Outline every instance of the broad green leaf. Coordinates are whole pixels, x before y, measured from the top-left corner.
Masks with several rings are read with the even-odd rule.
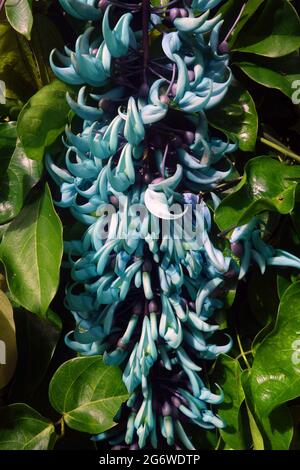
[[[300,282],[298,281],[290,286],[284,293],[281,299],[277,320],[274,329],[265,339],[258,348],[256,352],[250,377],[250,385],[256,412],[260,417],[267,416],[277,407],[281,404],[293,399],[299,396],[300,382],[300,318],[299,314],[300,304]]]
[[[52,449],[56,439],[55,429],[53,424],[49,420],[45,418],[32,408],[25,404],[13,404],[0,409],[0,420],[1,424],[0,429],[0,450],[45,450]]]
[[[214,373],[213,378],[221,387],[224,393],[224,402],[218,406],[217,411],[218,415],[226,422],[226,427],[220,430],[221,436],[225,443],[235,450],[245,449],[245,443],[240,418],[240,409],[241,405],[244,400],[244,393],[241,382],[241,376],[242,370],[237,360],[225,355],[219,357]]]
[[[33,23],[33,17],[29,0],[5,0],[5,8],[6,16],[12,27],[18,32],[23,35],[29,40],[31,36],[31,31]]]
[[[295,92],[295,88],[293,88],[293,84],[296,80],[300,80],[299,62],[299,58],[298,54],[293,54],[286,57],[270,59],[252,56],[251,60],[244,60],[236,63],[236,65],[242,69],[244,73],[250,77],[251,79],[260,84],[269,88],[278,89],[287,96],[291,98]]]
[[[2,103],[2,105],[6,103],[6,85],[4,81],[2,80],[0,80],[0,106]]]
[[[6,150],[10,150],[14,148],[15,146],[17,136],[16,129],[16,122],[1,122],[0,125],[0,152],[1,150],[0,159],[0,165],[4,154]]]
[[[275,320],[277,315],[279,304],[279,298],[277,294],[277,284],[276,271],[273,269],[266,270],[266,272],[262,275],[258,267],[253,268],[251,277],[249,281],[248,290],[248,300],[251,311],[254,317],[260,325],[264,326],[269,323]],[[269,295],[271,290],[274,295]]]
[[[100,356],[92,357],[81,357],[69,360],[58,369],[52,378],[49,389],[49,396],[51,404],[58,412],[62,414],[67,425],[73,429],[93,434],[98,434],[114,426],[114,418],[122,403],[127,400],[128,394],[124,384],[123,385],[121,371],[117,366],[105,366]]]
[[[300,47],[300,20],[296,11],[292,4],[286,0],[266,0],[246,24],[239,33],[236,40],[233,45],[232,51],[241,51],[269,57],[279,57],[287,55],[296,50]]]
[[[51,69],[49,62],[49,58],[51,51],[55,48],[62,50],[64,46],[64,42],[60,33],[54,22],[50,20],[47,16],[40,14],[36,14],[32,32],[31,44],[34,51],[36,60],[38,65],[39,72],[43,85],[49,84],[55,77]],[[48,34],[44,34],[46,30]]]
[[[281,299],[283,295],[286,290],[293,282],[293,281],[291,278],[291,276],[285,276],[282,274],[277,274],[277,290],[279,299]]]
[[[257,412],[255,404],[255,398],[253,395],[250,384],[251,380],[251,370],[245,370],[242,375],[242,382],[244,390],[252,438],[253,442],[254,450],[288,450],[290,446],[293,435],[293,422],[288,408],[284,405],[276,409],[267,417],[261,417]]]
[[[169,1],[170,0],[151,0],[151,5],[155,7],[164,6],[168,5]]]
[[[9,225],[9,223],[1,225],[0,226],[0,241],[1,243],[1,238],[2,238]]]
[[[29,43],[24,37],[13,30],[9,24],[4,22],[0,22],[0,80],[4,81],[6,85],[6,97],[7,101],[12,100],[24,102],[29,99],[42,84],[36,62]]]
[[[300,176],[300,166],[288,166],[268,156],[262,156],[249,160],[245,167],[245,172],[243,178],[236,191],[225,198],[216,211],[215,216],[216,222],[221,230],[225,230],[234,225],[238,226],[248,222],[254,216],[264,211],[269,210],[278,212],[282,214],[288,214],[293,210],[295,199],[296,186]]]
[[[45,319],[20,308],[16,308],[14,316],[15,319],[18,349],[19,357],[13,383],[10,392],[10,400],[14,402],[18,402],[22,400],[30,400],[34,394],[36,395],[38,389],[48,371],[49,365],[54,353],[61,334],[62,325],[60,319],[50,309],[46,312]]]
[[[258,120],[255,105],[249,92],[242,88],[238,83],[234,83],[229,89],[225,97],[218,107],[208,111],[207,115],[210,125],[222,131],[233,141],[238,141],[240,149],[244,151],[250,151],[254,150],[257,138],[258,124]]]
[[[28,157],[37,160],[42,160],[46,147],[52,144],[63,131],[65,127],[70,109],[67,103],[65,96],[68,87],[60,81],[56,80],[44,87],[31,98],[26,104],[22,110],[18,118],[17,129],[18,135]]]
[[[60,220],[54,209],[49,188],[46,184],[45,190],[32,202],[24,207],[17,217],[13,220],[4,234],[1,245],[1,257],[5,267],[7,281],[13,298],[26,309],[39,315],[44,316],[58,288],[60,264],[63,250],[62,239],[62,228]]]
[[[18,143],[12,154],[9,154],[5,157],[0,159],[0,168],[1,172],[0,181],[0,224],[3,224],[15,217],[19,213],[22,208],[24,201],[30,190],[40,179],[42,174],[42,164],[27,157],[22,147]]]
[[[6,386],[10,381],[15,371],[17,359],[17,352],[16,337],[15,326],[12,307],[5,293],[0,290],[0,390]]]

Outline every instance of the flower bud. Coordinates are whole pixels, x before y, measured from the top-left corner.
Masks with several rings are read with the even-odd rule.
[[[237,241],[238,242],[233,242],[231,245],[231,250],[233,254],[239,258],[241,258],[243,254],[243,247],[242,243]]]
[[[158,312],[158,306],[156,301],[155,300],[151,300],[149,303],[148,309],[149,307],[149,313],[153,313],[154,311],[154,313]]]
[[[100,108],[104,111],[108,111],[111,103],[110,100],[106,99],[107,98],[102,98],[99,102],[99,108]]]
[[[109,3],[109,1],[107,0],[100,0],[98,3],[98,8],[102,10],[104,10],[108,7]]]
[[[193,70],[188,70],[188,73],[189,81],[192,82],[195,80],[195,74]]]
[[[161,95],[160,98],[161,103],[167,105],[169,105],[170,100],[168,96],[166,95]]]
[[[169,16],[171,20],[172,21],[173,21],[178,17],[180,16],[180,9],[176,8],[171,8],[170,13],[169,11]]]
[[[190,16],[189,15],[187,10],[183,8],[180,8],[180,16],[183,18]]]
[[[195,134],[193,132],[189,131],[185,131],[184,136],[184,140],[186,144],[191,145],[194,143],[195,138]]]

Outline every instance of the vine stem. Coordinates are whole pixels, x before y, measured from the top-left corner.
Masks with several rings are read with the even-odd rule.
[[[241,354],[240,355],[243,359],[247,368],[250,369],[251,369],[251,367],[249,363],[243,348],[239,334],[237,330],[236,331],[236,336],[238,344],[240,351]]]
[[[246,6],[246,2],[245,2],[242,7],[238,16],[235,20],[233,26],[231,27],[223,41],[224,42],[228,41],[228,40],[230,36],[233,32],[242,16],[243,13]]]
[[[260,137],[259,140],[260,142],[269,147],[275,150],[276,150],[282,154],[287,157],[289,157],[296,161],[300,163],[300,156],[295,153],[286,147],[282,145],[279,143],[271,141],[264,137]]]
[[[59,427],[60,429],[60,434],[58,435],[58,439],[62,439],[65,435],[65,424],[63,416],[62,416],[60,420],[56,423],[55,422],[55,426]]]
[[[149,59],[149,38],[148,29],[150,18],[150,0],[142,0],[142,20],[143,42],[143,52],[144,56],[143,60],[144,78],[144,83],[147,83],[147,71]]]
[[[4,5],[5,1],[6,0],[0,0],[0,11],[1,11]]]

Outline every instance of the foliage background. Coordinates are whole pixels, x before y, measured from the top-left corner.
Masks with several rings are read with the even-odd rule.
[[[69,279],[62,266],[62,233],[67,240],[83,229],[62,210],[54,211],[53,200],[58,196],[45,171],[42,158],[47,147],[55,154],[62,146],[61,137],[66,123],[72,119],[65,97],[66,86],[55,79],[47,62],[52,48],[72,47],[83,25],[63,13],[58,1],[7,0],[0,2],[0,147],[0,339],[7,343],[7,366],[0,365],[0,449],[95,448],[89,437],[111,427],[118,408],[127,397],[118,368],[110,367],[109,379],[101,380],[107,368],[96,358],[75,357],[64,345],[63,337],[72,327],[71,315],[63,307],[64,288]],[[264,238],[271,244],[300,256],[300,193],[298,184],[300,173],[300,105],[292,103],[293,83],[300,79],[300,6],[298,1],[278,0],[248,0],[243,14],[230,37],[231,65],[236,79],[220,108],[209,113],[211,127],[239,140],[239,151],[234,154],[235,174],[217,189],[224,200],[215,214],[215,221],[222,233],[218,244],[225,249],[230,228],[245,222],[260,212],[266,221]],[[255,269],[227,294],[227,307],[218,317],[219,325],[234,338],[234,346],[230,355],[221,357],[206,371],[210,382],[217,382],[224,388],[225,400],[217,412],[227,421],[227,429],[216,432],[197,433],[199,449],[300,449],[300,275],[290,269],[271,268],[264,276]],[[221,5],[224,21],[222,34],[224,39],[245,0],[225,0]],[[103,398],[110,400],[110,410],[100,422],[92,416],[103,411]],[[78,390],[82,392],[84,403],[79,403]],[[88,386],[94,393],[86,393]]]

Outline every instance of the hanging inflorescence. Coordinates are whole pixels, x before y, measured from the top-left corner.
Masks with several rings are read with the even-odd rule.
[[[59,0],[68,14],[89,22],[84,32],[77,40],[74,52],[65,47],[65,55],[54,50],[49,61],[58,78],[71,85],[82,85],[76,101],[68,94],[68,103],[82,123],[79,134],[66,127],[64,168],[55,165],[49,153],[46,157],[48,169],[61,190],[60,207],[69,208],[74,218],[88,227],[80,240],[65,242],[65,252],[73,283],[67,288],[66,305],[75,318],[76,328],[66,338],[67,345],[83,355],[101,354],[106,364],[120,365],[130,398],[118,415],[119,424],[110,432],[96,436],[94,440],[109,439],[112,445],[132,448],[172,446],[194,449],[186,424],[208,429],[221,428],[226,424],[212,411],[212,405],[223,402],[223,393],[217,386],[214,392],[210,390],[205,377],[205,363],[230,350],[231,338],[217,335],[218,326],[211,323],[211,316],[224,305],[222,299],[229,281],[244,277],[253,260],[263,273],[267,265],[285,265],[300,268],[300,261],[287,253],[267,245],[261,238],[262,223],[258,218],[233,231],[230,249],[226,255],[211,242],[211,213],[205,201],[210,200],[212,207],[217,207],[219,200],[213,191],[232,172],[232,164],[226,156],[235,150],[236,145],[210,134],[205,111],[218,105],[225,95],[232,78],[227,55],[219,45],[220,16],[211,17],[210,10],[218,5],[221,0],[174,0],[159,7],[149,0],[124,2],[120,0]]]

